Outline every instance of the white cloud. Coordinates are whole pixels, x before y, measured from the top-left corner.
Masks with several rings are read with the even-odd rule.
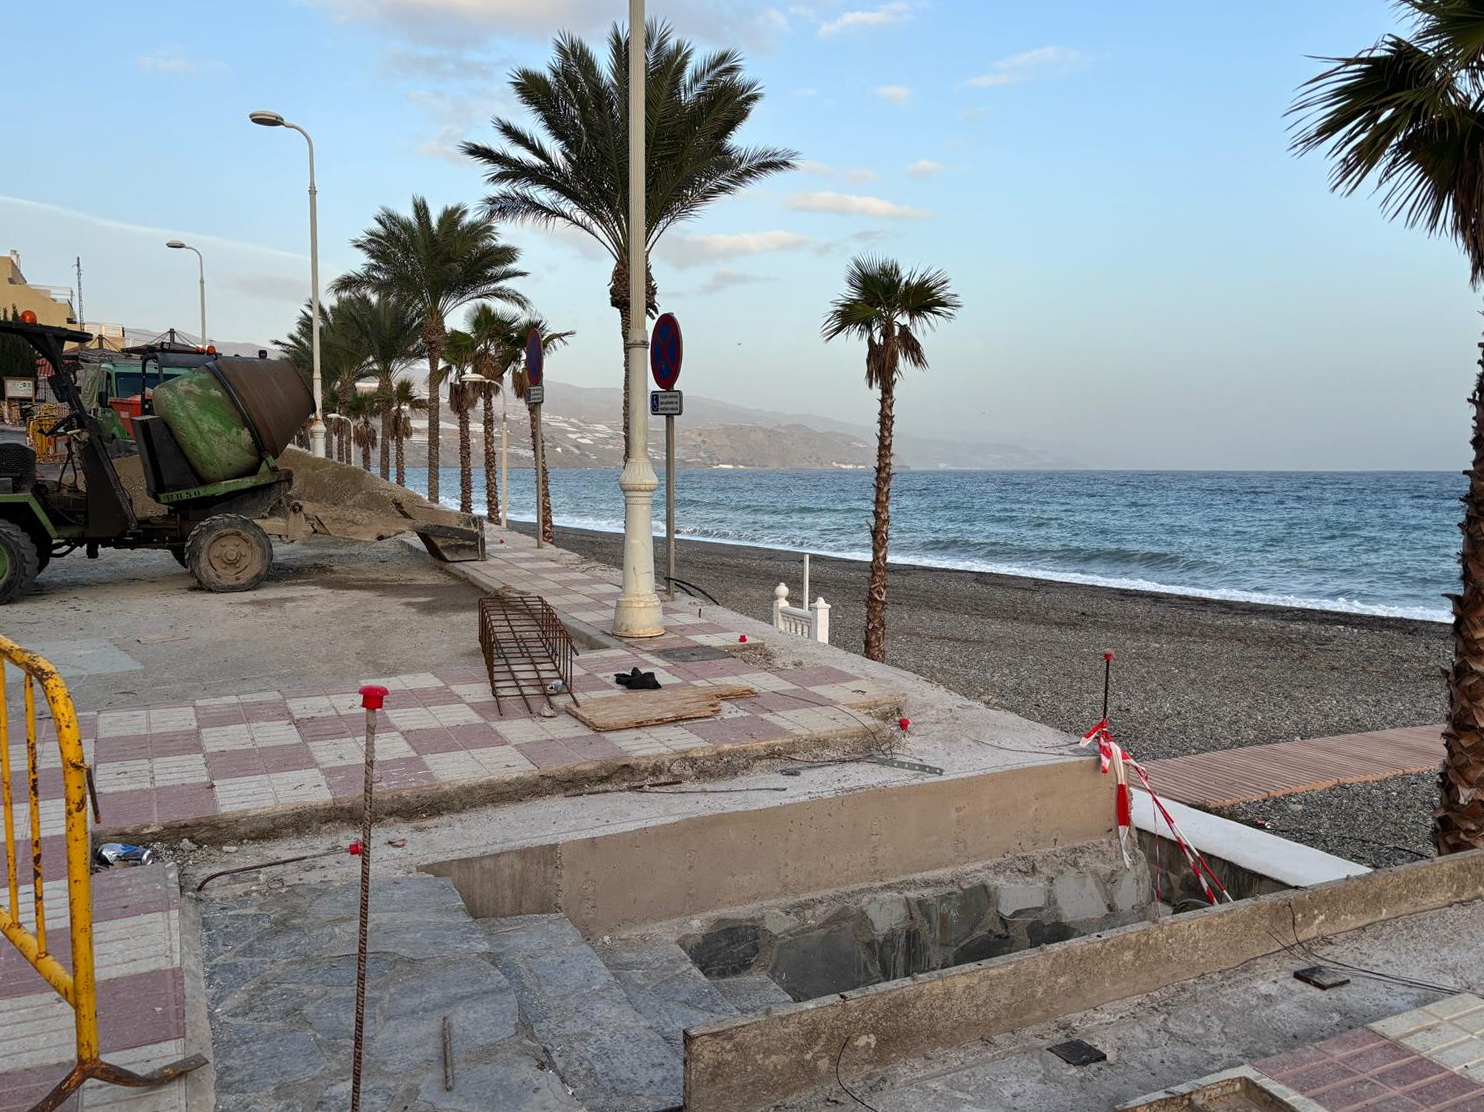
[[[910,176],[919,177],[929,177],[945,168],[943,164],[929,159],[919,159],[907,167],[906,171]]]
[[[882,85],[875,90],[877,95],[883,99],[895,105],[905,105],[911,97],[911,90],[909,86],[903,85]]]
[[[785,203],[788,208],[798,211],[867,216],[896,219],[924,219],[932,216],[930,212],[898,204],[879,198],[830,192],[806,192],[792,194]]]
[[[910,5],[904,0],[893,0],[874,9],[846,11],[835,19],[821,25],[818,32],[821,37],[827,37],[843,32],[854,31],[863,28],[905,23],[911,19]]]
[[[965,82],[970,87],[998,87],[1021,82],[1044,76],[1062,75],[1086,63],[1086,56],[1075,49],[1057,46],[1048,46],[1017,54],[996,62],[989,72]]]
[[[676,266],[682,268],[704,265],[724,259],[795,250],[811,244],[809,237],[796,233],[778,230],[749,233],[698,235],[672,234],[660,240],[657,253]]]
[[[844,177],[848,180],[854,183],[862,183],[877,180],[880,175],[873,170],[866,168],[859,168],[844,172]]]
[[[159,48],[150,54],[137,56],[134,63],[140,68],[151,72],[183,74],[214,72],[225,70],[227,66],[219,60],[210,58],[199,58],[190,56],[184,47],[177,45],[167,45]]]
[[[868,168],[858,168],[845,171],[841,171],[826,163],[814,160],[804,160],[797,166],[800,171],[822,177],[843,177],[847,180],[857,183],[872,181],[878,179],[880,175],[876,172]]]
[[[711,294],[740,285],[769,281],[770,279],[740,271],[720,267],[707,281],[697,288],[697,292],[703,294]]]
[[[225,286],[247,297],[274,302],[280,302],[295,305],[302,304],[309,296],[309,282],[304,274],[293,275],[264,272],[230,274],[222,281]]]

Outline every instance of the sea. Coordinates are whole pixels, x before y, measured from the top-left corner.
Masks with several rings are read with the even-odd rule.
[[[899,471],[892,488],[890,556],[893,563],[990,572],[1093,585],[1442,622],[1451,620],[1444,593],[1456,589],[1463,475],[1451,472]],[[677,536],[867,560],[874,474],[868,471],[716,470],[681,470],[676,477]],[[624,519],[616,469],[551,471],[552,513],[558,525],[621,533]],[[532,472],[510,471],[509,514],[513,520],[535,520]],[[441,502],[458,505],[458,472],[440,468]],[[655,502],[655,532],[664,534],[663,474]],[[426,469],[408,468],[408,484],[425,490]],[[476,512],[484,511],[484,476],[476,471]]]

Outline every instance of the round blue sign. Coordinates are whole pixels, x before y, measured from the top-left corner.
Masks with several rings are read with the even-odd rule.
[[[658,318],[653,329],[650,348],[650,357],[652,376],[657,386],[662,390],[672,390],[677,382],[681,367],[683,348],[680,326],[674,314],[666,313]]]
[[[528,334],[526,342],[525,357],[525,367],[527,380],[530,385],[538,385],[542,383],[544,368],[544,351],[541,333],[539,329],[533,328]]]

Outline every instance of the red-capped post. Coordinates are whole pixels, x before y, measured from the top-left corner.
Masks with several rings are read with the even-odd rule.
[[[364,685],[359,690],[366,716],[366,737],[364,757],[362,826],[358,847],[360,859],[360,887],[356,986],[351,1097],[350,1112],[359,1112],[364,1042],[365,988],[368,951],[369,921],[369,903],[371,872],[375,742],[377,715],[389,693],[384,685]]]

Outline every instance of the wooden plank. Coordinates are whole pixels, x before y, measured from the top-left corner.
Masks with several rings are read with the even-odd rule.
[[[634,691],[611,697],[588,699],[583,705],[568,707],[569,714],[600,733],[716,716],[720,713],[722,700],[753,697],[759,693],[752,686],[740,684],[707,684],[664,688],[657,691]]]

